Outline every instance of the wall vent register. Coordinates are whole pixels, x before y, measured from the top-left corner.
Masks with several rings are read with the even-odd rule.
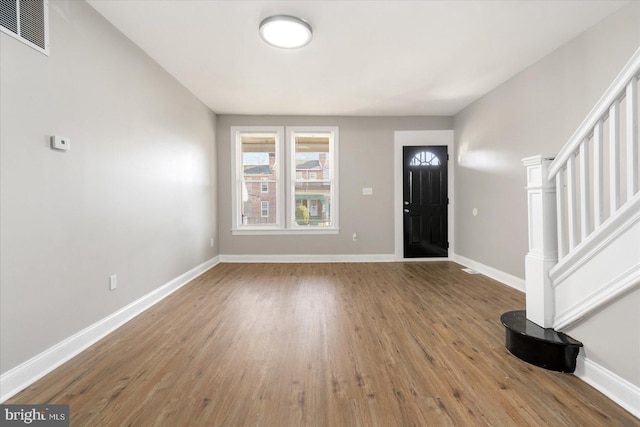
[[[48,0],[2,0],[0,3],[0,30],[4,33],[9,35],[21,41],[27,45],[49,56],[49,30],[48,7]]]

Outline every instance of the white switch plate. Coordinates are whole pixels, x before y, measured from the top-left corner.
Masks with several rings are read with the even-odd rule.
[[[362,190],[362,195],[372,195],[373,193],[373,188],[369,187],[363,187]]]
[[[51,136],[50,140],[51,144],[51,148],[59,150],[66,151],[70,150],[70,138],[68,138],[63,136],[53,135],[55,136]]]
[[[117,287],[117,275],[111,275],[109,278],[109,289],[111,290],[115,290]]]

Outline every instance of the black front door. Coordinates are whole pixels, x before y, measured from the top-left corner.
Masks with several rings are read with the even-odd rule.
[[[404,258],[433,257],[448,257],[448,225],[447,160],[447,146],[404,146],[403,151],[403,206]]]

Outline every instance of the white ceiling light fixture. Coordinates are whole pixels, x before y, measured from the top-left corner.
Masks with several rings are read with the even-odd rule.
[[[276,15],[264,19],[260,24],[259,29],[260,35],[265,42],[275,47],[289,49],[299,48],[309,44],[312,39],[312,28],[307,22],[297,17],[285,15]]]

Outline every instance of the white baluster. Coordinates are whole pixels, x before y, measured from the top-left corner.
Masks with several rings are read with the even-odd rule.
[[[590,200],[590,172],[588,139],[585,138],[580,145],[580,176],[581,198],[581,235],[583,240],[590,234],[590,226],[591,216],[590,211],[591,207]]]
[[[578,244],[578,233],[577,214],[576,210],[577,206],[576,184],[575,161],[575,153],[572,153],[567,160],[567,201],[568,213],[567,217],[568,227],[568,247],[570,252]]]
[[[626,135],[627,151],[626,149],[627,167],[627,202],[638,192],[638,118],[637,95],[637,78],[633,77],[627,85],[626,90],[626,126],[627,130]]]
[[[619,126],[619,106],[618,101],[614,101],[614,102],[609,109],[609,139],[610,153],[609,157],[610,165],[610,217],[616,212],[620,205],[620,149]]]
[[[556,193],[557,215],[558,257],[561,260],[566,254],[564,220],[566,213],[566,202],[564,188],[564,169],[560,169],[556,175]]]
[[[603,121],[599,119],[594,128],[594,209],[594,228],[596,228],[602,223],[603,219],[604,205],[603,198],[604,188],[603,165]]]

